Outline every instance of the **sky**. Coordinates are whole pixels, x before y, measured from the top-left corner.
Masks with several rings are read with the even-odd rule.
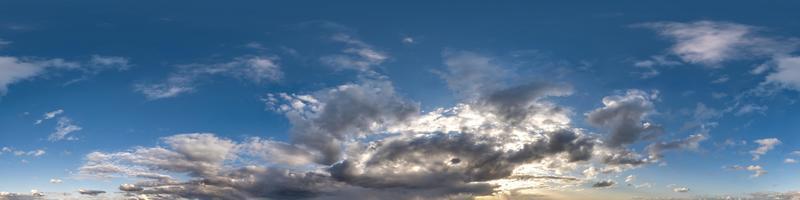
[[[800,3],[791,1],[622,1],[600,2],[556,1],[395,1],[303,1],[281,2],[257,1],[216,2],[208,1],[10,1],[0,1],[0,200],[35,199],[547,199],[800,199],[800,35]]]

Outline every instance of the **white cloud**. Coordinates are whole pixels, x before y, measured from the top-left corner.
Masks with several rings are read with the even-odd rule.
[[[43,121],[51,119],[59,115],[64,113],[64,111],[63,109],[59,109],[57,110],[56,110],[43,114],[43,118],[36,121],[34,124],[41,124]]]
[[[685,187],[676,187],[672,189],[675,192],[682,193],[689,192],[690,190],[689,188]]]
[[[625,179],[626,184],[627,183],[631,183],[636,180],[636,176],[632,175],[628,175]]]
[[[8,87],[13,84],[39,76],[51,70],[73,70],[82,71],[88,74],[95,74],[107,69],[114,68],[120,69],[121,64],[127,67],[127,60],[119,57],[104,57],[95,55],[89,63],[85,65],[75,62],[70,62],[59,58],[53,59],[42,59],[22,58],[6,56],[0,56],[0,96],[5,95],[8,91]],[[125,60],[124,64],[121,60]]]
[[[779,85],[785,88],[792,89],[800,92],[800,57],[782,57],[775,59],[776,65],[775,70],[767,75],[765,83],[774,84]]]
[[[798,163],[798,161],[794,159],[790,158],[786,158],[783,162],[787,164],[791,164]]]
[[[759,146],[759,147],[749,152],[753,156],[753,160],[759,160],[760,156],[764,155],[765,154],[769,151],[771,150],[777,145],[781,144],[781,141],[776,138],[765,138],[763,139],[755,140],[754,142],[760,145]]]
[[[740,106],[738,110],[733,114],[736,116],[741,116],[747,114],[753,113],[755,112],[764,114],[763,113],[769,108],[766,106],[761,106],[753,104],[745,104],[747,105]]]
[[[342,54],[327,55],[320,58],[320,61],[324,64],[340,69],[352,69],[362,71],[369,71],[373,67],[381,64],[390,57],[384,52],[377,50],[370,45],[347,34],[340,33],[334,35],[331,40],[343,43],[347,46],[342,50]]]
[[[69,118],[65,117],[60,117],[58,121],[58,123],[55,129],[55,130],[56,131],[49,135],[48,139],[49,141],[72,140],[77,140],[77,138],[69,135],[71,133],[82,130],[82,127],[76,125],[72,123],[72,122]]]
[[[49,182],[53,184],[59,184],[63,182],[61,179],[53,178],[52,180],[51,178]]]
[[[666,22],[648,23],[641,26],[656,30],[661,35],[674,41],[676,43],[670,48],[670,53],[677,56],[685,62],[705,65],[709,67],[721,67],[721,63],[726,61],[733,60],[750,59],[754,57],[770,57],[776,55],[786,54],[792,51],[796,46],[793,42],[778,41],[778,39],[762,36],[759,32],[759,28],[751,26],[727,22],[707,21],[697,21],[688,23],[670,22]]]
[[[280,80],[283,75],[277,62],[275,57],[255,56],[245,56],[235,58],[231,61],[222,63],[208,64],[195,64],[181,65],[177,66],[178,71],[168,76],[166,80],[160,83],[146,84],[135,84],[135,90],[144,94],[146,98],[152,100],[175,97],[179,95],[195,91],[195,89],[201,79],[216,76],[225,76],[245,80],[257,84],[262,84],[266,82],[272,82]]]
[[[112,56],[92,55],[88,63],[95,71],[101,71],[107,69],[115,69],[119,71],[126,70],[130,68],[129,59],[124,57]]]
[[[753,174],[749,177],[753,178],[757,178],[768,173],[767,171],[763,169],[760,165],[750,165],[746,167],[741,166],[737,165],[733,165],[733,166],[727,168],[734,170],[744,170],[753,172]]]
[[[412,44],[416,43],[415,39],[411,37],[403,37],[401,41],[405,44]]]

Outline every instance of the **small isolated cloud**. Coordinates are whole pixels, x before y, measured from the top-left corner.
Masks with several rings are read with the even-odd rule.
[[[593,184],[592,187],[597,188],[605,188],[610,187],[616,184],[614,181],[610,180],[603,180],[605,181],[600,181]]]
[[[82,130],[82,127],[73,124],[72,120],[66,117],[60,117],[58,121],[58,123],[55,129],[55,130],[56,131],[49,135],[48,139],[49,141],[72,140],[77,140],[77,138],[69,135],[71,133]]]
[[[345,47],[340,54],[327,55],[320,58],[320,61],[324,64],[334,67],[337,69],[350,69],[362,71],[369,71],[373,67],[381,64],[389,58],[388,54],[378,50],[366,43],[350,35],[342,33],[338,33],[331,37],[331,40],[345,44]]]
[[[5,40],[1,38],[0,39],[0,49],[1,49],[8,45],[12,43],[12,42]]]
[[[59,115],[64,113],[64,111],[63,109],[59,109],[57,110],[56,110],[43,114],[43,118],[36,121],[34,124],[41,124],[43,121],[51,119]]]
[[[744,170],[753,172],[753,175],[752,173],[751,178],[757,178],[763,175],[768,173],[767,171],[763,169],[764,168],[759,165],[750,165],[745,167],[737,165],[733,165],[733,166],[727,168],[734,170]]]
[[[690,189],[686,187],[676,187],[672,189],[674,193],[675,192],[680,193],[685,193],[690,191]]]
[[[636,176],[632,175],[628,175],[625,179],[625,183],[631,183],[636,180]]]
[[[77,192],[79,192],[79,194],[83,195],[96,196],[107,192],[100,190],[91,190],[81,189]]]
[[[197,86],[202,79],[217,76],[223,76],[235,78],[258,84],[277,81],[283,77],[283,73],[281,70],[276,57],[258,56],[245,56],[235,58],[228,62],[209,64],[198,64],[178,65],[178,70],[167,77],[167,79],[160,83],[138,84],[134,85],[135,90],[145,95],[146,98],[152,100],[175,97],[179,95],[195,91]]]
[[[63,182],[61,179],[53,178],[55,179],[50,179],[50,180],[49,182],[53,184],[59,184]]]
[[[783,162],[787,164],[793,164],[798,163],[798,161],[792,158],[785,158]]]
[[[128,58],[116,56],[92,55],[88,63],[91,67],[94,72],[97,72],[105,70],[114,70],[121,71],[128,70],[131,66]]]
[[[753,104],[745,104],[747,105],[740,106],[738,110],[733,114],[736,116],[740,116],[752,113],[762,113],[762,114],[769,108],[766,106],[761,106]]]
[[[781,141],[776,138],[764,138],[766,139],[761,139],[753,141],[758,144],[759,144],[759,147],[751,151],[750,150],[750,154],[753,156],[752,160],[759,160],[761,156],[765,154],[776,146],[782,143],[781,142]]]
[[[403,37],[401,41],[403,42],[401,43],[408,44],[412,44],[416,43],[415,39],[411,37]]]

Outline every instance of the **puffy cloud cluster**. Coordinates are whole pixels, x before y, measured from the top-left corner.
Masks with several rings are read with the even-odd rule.
[[[284,76],[281,70],[276,57],[264,56],[243,56],[234,58],[230,61],[226,62],[209,64],[190,64],[177,66],[178,70],[169,75],[166,80],[160,83],[142,84],[135,85],[135,90],[144,94],[146,98],[153,100],[173,97],[196,90],[197,85],[201,79],[214,76],[224,76],[242,79],[257,84],[279,80]]]
[[[597,175],[619,172],[648,162],[644,156],[623,147],[658,129],[644,120],[654,109],[651,101],[656,95],[636,90],[630,91],[624,95],[604,98],[604,107],[587,114],[593,123],[609,130],[609,143],[570,124],[571,110],[551,102],[551,98],[572,94],[572,89],[567,85],[542,82],[531,82],[520,84],[498,83],[488,80],[503,80],[496,77],[481,77],[471,85],[452,83],[453,91],[476,91],[476,95],[463,97],[463,103],[422,113],[419,105],[400,96],[386,77],[368,73],[357,83],[346,84],[306,94],[274,93],[262,98],[271,110],[284,114],[292,125],[289,142],[253,137],[238,141],[218,137],[209,133],[189,133],[162,138],[161,146],[139,147],[120,152],[94,152],[86,156],[86,163],[79,169],[82,176],[106,178],[122,178],[132,181],[118,187],[127,197],[143,199],[174,199],[178,198],[201,199],[374,199],[438,199],[488,195],[528,188],[560,189],[566,187],[608,187],[615,184],[611,179],[591,184]],[[664,143],[650,149],[655,152],[676,148],[696,148],[697,139],[689,139],[688,144]],[[456,68],[471,66],[452,61],[447,72],[441,72],[444,77],[465,72]],[[582,171],[586,178],[576,178]]]

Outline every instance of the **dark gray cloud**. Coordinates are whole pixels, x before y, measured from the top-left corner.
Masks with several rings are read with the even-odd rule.
[[[99,190],[86,190],[82,189],[78,191],[79,193],[79,194],[83,195],[96,196],[107,192]]]
[[[645,121],[646,116],[655,112],[655,109],[651,99],[656,95],[638,90],[629,90],[623,95],[616,95],[603,98],[604,107],[592,111],[586,114],[588,122],[593,125],[605,129],[609,131],[609,135],[606,141],[609,146],[614,147],[620,147],[620,146],[633,143],[642,138],[651,138],[658,135],[663,131],[660,126]]]
[[[600,181],[593,184],[592,187],[597,188],[603,188],[610,187],[616,184],[614,181],[608,180],[603,180],[605,181]]]

